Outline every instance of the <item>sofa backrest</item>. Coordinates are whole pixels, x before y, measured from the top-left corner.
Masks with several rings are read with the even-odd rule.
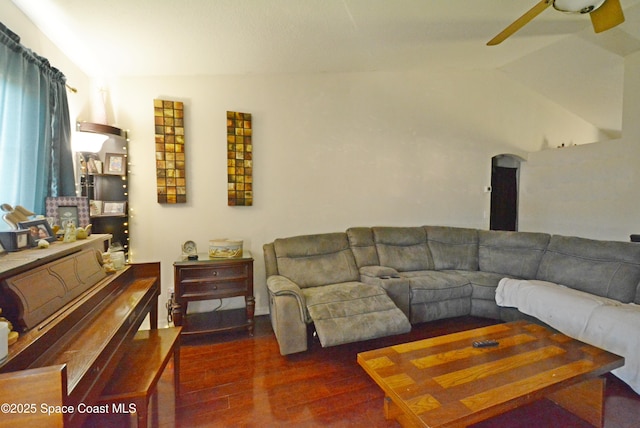
[[[548,245],[550,238],[550,234],[527,232],[493,231],[479,230],[479,267],[481,271],[490,272],[526,279],[535,279],[542,258]]]
[[[631,302],[638,299],[638,285],[640,281],[640,245],[628,242],[600,241],[583,238],[554,235],[551,239],[546,252],[542,258],[536,279],[550,281],[593,294],[618,300],[625,303]]]
[[[358,268],[365,266],[375,266],[380,265],[376,248],[373,236],[373,230],[369,227],[354,227],[347,229],[346,233]]]
[[[265,273],[267,278],[274,275],[278,275],[277,259],[275,253],[275,247],[273,242],[263,244],[263,253],[265,265]]]
[[[453,227],[431,226],[425,226],[427,237],[428,246],[430,250],[436,270],[458,270],[477,271],[479,266],[478,257],[478,230],[476,229]]]
[[[407,271],[432,270],[434,265],[427,242],[426,230],[422,227],[373,227],[372,230],[380,265],[393,268],[400,272]]]
[[[278,274],[287,277],[296,283],[302,288],[359,280],[359,272],[352,252],[350,248],[346,233],[331,233],[299,236],[274,240],[273,246],[276,259]]]

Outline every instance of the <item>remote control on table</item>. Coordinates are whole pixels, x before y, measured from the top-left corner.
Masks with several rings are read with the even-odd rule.
[[[474,348],[478,348],[495,347],[499,345],[499,342],[494,340],[484,340],[480,341],[475,341],[473,342],[473,346]]]

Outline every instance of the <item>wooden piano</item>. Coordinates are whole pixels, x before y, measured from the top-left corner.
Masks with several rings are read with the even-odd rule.
[[[9,319],[20,334],[18,341],[9,347],[8,357],[0,366],[0,426],[63,426],[80,427],[89,417],[98,413],[111,413],[115,410],[130,411],[126,406],[106,407],[102,394],[121,366],[126,367],[126,355],[140,326],[148,314],[151,331],[157,331],[158,301],[160,286],[160,263],[131,264],[113,274],[105,274],[96,253],[103,250],[111,235],[93,235],[88,239],[71,243],[53,243],[49,249],[35,249],[0,254],[0,306],[5,317]],[[142,361],[142,371],[148,366]],[[139,364],[141,356],[136,355]]]

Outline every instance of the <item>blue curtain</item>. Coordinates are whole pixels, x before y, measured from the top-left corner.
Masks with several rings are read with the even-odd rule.
[[[45,197],[50,196],[75,196],[75,188],[72,155],[70,141],[71,132],[66,89],[66,78],[60,71],[50,65],[46,59],[37,55],[20,44],[20,38],[0,23],[0,203],[23,206],[39,214],[45,214]]]

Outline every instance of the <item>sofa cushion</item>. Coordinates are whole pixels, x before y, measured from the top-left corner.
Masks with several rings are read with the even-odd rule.
[[[428,270],[422,271],[403,272],[402,277],[410,279],[411,301],[412,305],[418,303],[442,301],[454,299],[464,298],[468,299],[471,295],[472,289],[468,279],[456,272],[450,271],[439,271]]]
[[[323,347],[369,339],[408,332],[411,328],[410,322],[404,314],[391,300],[381,286],[356,282],[348,282],[318,287],[306,288],[302,291],[305,297],[308,313],[315,326],[318,337]]]
[[[435,270],[445,270],[450,269],[476,271],[478,270],[478,233],[477,229],[451,227],[431,226],[425,226],[427,234],[427,240],[434,264]]]
[[[442,301],[415,303],[412,302],[411,307],[411,322],[414,324],[455,317],[469,315],[471,311],[471,299],[467,298],[461,298],[459,299],[451,299]]]
[[[470,315],[488,318],[500,319],[500,307],[496,304],[495,297],[495,293],[498,283],[506,276],[502,274],[478,271],[456,271],[467,279],[471,285],[472,290],[471,299],[471,306]]]
[[[536,279],[562,284],[583,291],[597,295],[614,299],[627,303],[635,299],[638,286],[640,282],[640,245],[628,242],[600,241],[583,238],[554,235],[551,239],[546,252],[542,258]]]
[[[300,236],[275,240],[274,244],[279,274],[290,279],[302,288],[359,280],[359,273],[345,233],[329,233],[323,234]]]
[[[373,234],[380,263],[383,266],[391,267],[401,272],[406,271],[415,271],[433,269],[433,261],[427,244],[425,228],[419,227],[373,227]]]
[[[522,278],[532,279],[536,277],[540,262],[549,242],[550,235],[544,233],[497,231],[479,231],[479,267],[481,271],[502,274]]]
[[[472,289],[472,293],[471,298],[476,299],[490,300],[495,303],[495,291],[501,279],[505,278],[505,275],[491,272],[474,271],[456,271],[467,279],[471,285]]]
[[[354,227],[348,229],[346,231],[350,245],[358,267],[380,265],[373,235],[372,229],[368,227]]]

